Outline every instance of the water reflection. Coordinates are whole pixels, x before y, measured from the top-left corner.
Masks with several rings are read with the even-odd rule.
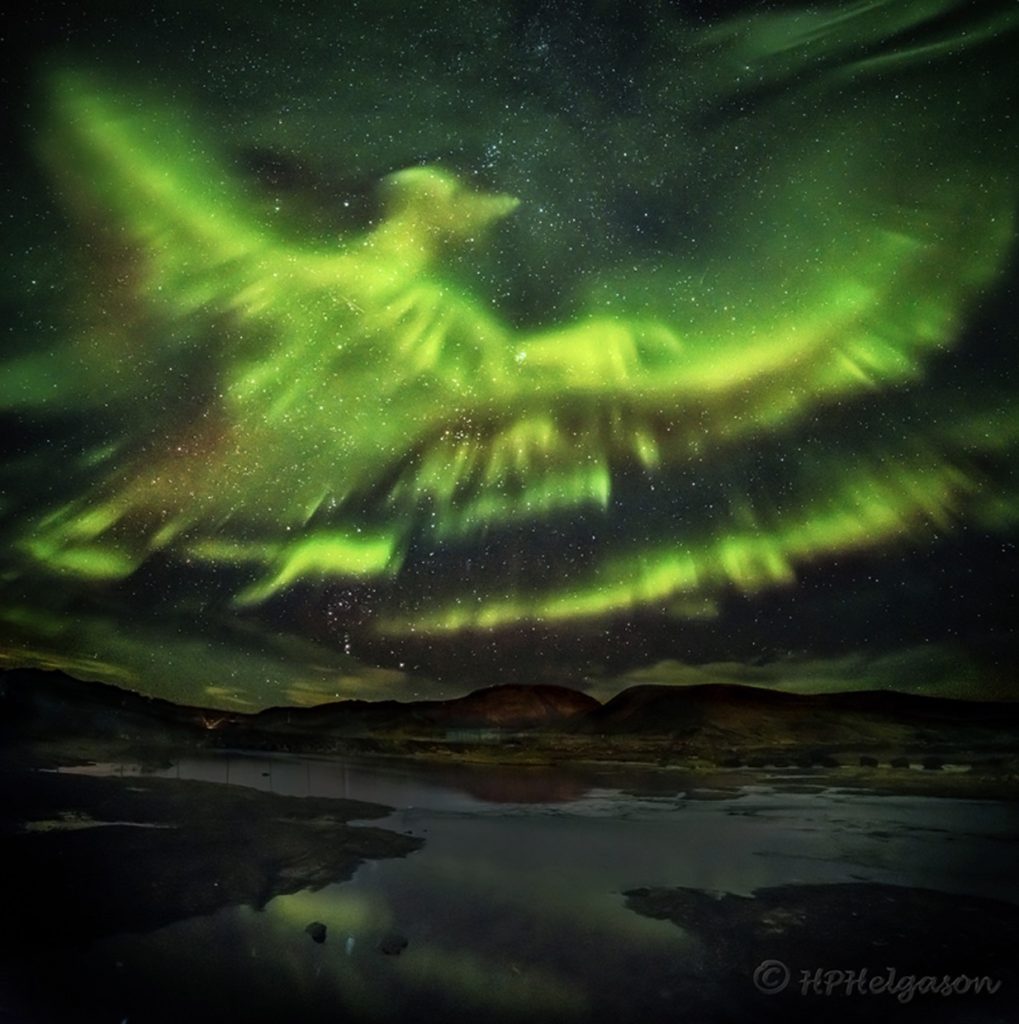
[[[397,760],[364,760],[280,754],[255,754],[238,750],[187,755],[175,761],[148,764],[104,762],[57,769],[63,773],[100,776],[138,777],[149,776],[237,785],[288,796],[354,799],[379,802],[390,806],[477,811],[493,805],[573,805],[598,793],[616,792],[627,799],[629,807],[648,799],[734,799],[754,790],[754,786],[708,786],[702,777],[674,770],[659,770],[602,765],[582,766],[443,764]]]
[[[652,787],[657,776],[618,772],[608,769],[558,769],[546,767],[413,764],[409,762],[338,760],[333,758],[224,752],[186,756],[170,764],[100,763],[60,769],[67,773],[103,776],[152,776],[238,785],[289,796],[358,799],[400,807],[413,805],[437,809],[477,810],[488,804],[539,804],[568,803],[582,799],[590,790],[638,782],[643,790]],[[659,780],[659,788],[668,793],[676,793],[677,777]]]
[[[304,1019],[407,1020],[448,1019],[675,1020],[677,1006],[700,1007],[698,1020],[737,1019],[716,990],[705,1004],[704,956],[694,956],[695,939],[674,924],[638,915],[626,907],[623,892],[640,887],[684,887],[748,895],[761,887],[856,882],[918,887],[966,896],[987,896],[1019,904],[1019,884],[1014,877],[1015,809],[1003,803],[912,797],[884,797],[846,791],[784,792],[769,785],[705,793],[703,781],[667,772],[636,774],[621,771],[443,767],[228,754],[184,758],[169,767],[96,766],[76,771],[138,773],[218,782],[304,797],[334,797],[381,802],[395,810],[373,824],[422,837],[425,846],[404,858],[366,862],[349,881],[275,898],[260,912],[239,906],[142,935],[102,939],[60,970],[117,994],[116,1011],[150,1020],[225,1014],[229,1019],[286,1020],[297,1005]],[[408,941],[400,955],[385,955],[379,945],[394,931]],[[327,925],[327,942],[317,946],[304,931],[311,920]]]

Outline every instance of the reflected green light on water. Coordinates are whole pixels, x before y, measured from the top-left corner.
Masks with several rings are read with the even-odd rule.
[[[1015,818],[1011,808],[998,802],[879,796],[841,791],[785,792],[761,786],[716,793],[713,800],[695,799],[704,779],[686,789],[673,773],[587,777],[571,799],[537,803],[478,799],[473,792],[497,792],[503,772],[493,768],[489,784],[394,766],[227,756],[189,761],[161,772],[208,778],[229,759],[232,779],[266,789],[389,801],[398,809],[373,825],[422,836],[425,846],[406,857],[363,864],[349,882],[275,898],[262,910],[232,908],[142,935],[102,939],[82,960],[80,969],[107,972],[115,960],[157,992],[168,986],[173,1012],[223,1005],[258,1020],[300,1005],[312,1020],[336,1014],[358,1020],[461,1019],[659,1020],[683,1006],[713,1021],[746,1008],[746,994],[712,988],[713,938],[628,910],[622,892],[651,884],[747,896],[755,890],[786,884],[877,882],[1018,901],[1008,842]],[[408,941],[399,955],[384,955],[379,946],[394,932]],[[327,925],[326,942],[314,944],[304,929],[313,920]]]

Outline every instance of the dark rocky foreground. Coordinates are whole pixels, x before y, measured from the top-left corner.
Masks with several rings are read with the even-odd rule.
[[[349,820],[382,817],[387,807],[347,800],[284,797],[247,788],[181,780],[101,778],[6,768],[0,774],[0,845],[3,867],[0,877],[0,899],[6,924],[0,931],[0,952],[10,954],[41,946],[63,946],[118,932],[144,931],[234,905],[264,906],[273,897],[348,879],[363,860],[404,855],[420,847],[419,839],[377,828],[348,825]]]
[[[403,913],[350,962],[341,925],[327,911],[331,895],[278,919],[282,941],[265,943],[251,937],[276,914],[215,914],[238,905],[260,908],[274,897],[347,879],[363,860],[406,854],[422,844],[407,835],[350,823],[384,814],[385,807],[342,799],[289,798],[240,787],[133,775],[105,778],[40,770],[66,760],[26,743],[0,749],[0,851],[6,871],[0,882],[5,918],[0,959],[0,1023],[29,1024],[135,1021],[169,1024],[179,1021],[380,1020],[444,1021],[482,1018],[448,1013],[465,983],[478,980],[476,956],[490,930],[519,936],[488,964],[483,985],[524,985],[531,969],[518,962],[533,947],[537,974],[557,964],[564,977],[590,978],[591,1001],[567,1019],[584,1022],[684,1020],[694,1024],[917,1021],[926,1024],[1012,1024],[1019,1016],[1014,990],[1019,911],[1009,903],[887,885],[786,885],[758,890],[752,898],[693,889],[635,889],[625,893],[629,909],[671,923],[652,926],[670,934],[667,960],[654,946],[631,946],[626,927],[589,932],[586,902],[578,899],[576,924],[549,941],[538,906],[515,917],[515,896],[533,877],[516,874],[513,893],[500,893],[497,874],[475,873],[468,918],[482,929],[454,938],[444,911],[475,871],[473,839],[481,850],[493,820],[480,818],[475,832],[450,823],[464,857],[451,872],[433,821],[427,847],[401,867],[412,869],[438,850],[443,869],[426,884],[449,885],[432,917]],[[626,765],[541,769],[510,763],[496,768],[427,762],[409,769],[494,801],[571,799],[591,785],[628,790]],[[894,994],[801,991],[800,971],[850,970],[885,977],[890,967],[903,976],[969,976],[1004,982],[997,992],[948,997],[922,992],[905,1004]],[[735,796],[734,789],[699,791],[708,775],[647,770],[633,792],[646,793],[645,775],[666,793],[690,790],[687,800]],[[753,987],[754,970],[765,960],[780,960],[790,968],[789,985],[770,996]],[[533,1007],[520,995],[495,1022],[568,1018],[548,1014],[555,1000]],[[423,982],[386,1003],[393,983],[457,964],[440,991]],[[822,857],[839,857],[856,833],[835,815]],[[620,919],[631,915],[611,894],[624,888],[614,866],[595,894],[595,904],[611,901]],[[505,853],[509,862],[525,851],[530,832],[513,815]],[[344,1012],[337,996],[353,984],[369,994],[366,1013]],[[986,867],[971,854],[961,855],[953,876],[965,890],[968,874]],[[665,834],[669,858],[706,856]],[[933,800],[922,830],[941,834],[941,801]],[[951,863],[958,833],[928,849]],[[984,844],[1012,842],[1007,820]],[[784,878],[803,878],[794,848]],[[653,884],[664,875],[642,867],[637,884]],[[783,833],[762,817],[759,827],[777,843]],[[571,823],[551,816],[558,836],[568,836]],[[572,889],[574,877],[566,870],[557,893]],[[715,846],[706,857],[724,859],[724,847]],[[721,865],[718,884],[734,887]],[[807,822],[829,834],[823,818]],[[388,1009],[367,1013],[373,1000]],[[375,765],[382,772],[409,766]]]
[[[689,1019],[712,1021],[916,1021],[925,1024],[993,1024],[1019,1020],[1019,990],[1014,954],[1019,945],[1019,907],[1009,903],[891,885],[853,883],[822,885],[785,885],[762,889],[748,897],[689,889],[643,888],[626,892],[627,906],[644,916],[673,922],[687,933],[691,941],[687,990]]]

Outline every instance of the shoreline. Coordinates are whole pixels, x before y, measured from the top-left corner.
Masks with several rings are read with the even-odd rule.
[[[455,769],[471,772],[508,772],[525,776],[538,774],[589,775],[622,774],[668,776],[698,784],[695,788],[732,790],[758,785],[784,790],[850,789],[882,796],[922,796],[1019,802],[1019,767],[1011,759],[985,760],[965,765],[950,761],[941,767],[924,767],[919,757],[905,767],[880,759],[876,765],[858,763],[859,757],[843,753],[844,760],[838,763],[834,752],[811,758],[811,764],[726,764],[700,757],[668,759],[634,756],[555,756],[541,747],[508,751],[489,747],[461,748],[429,742],[427,749],[410,752],[399,746],[393,749],[367,749],[357,744],[345,744],[339,749],[282,749],[264,746],[226,746],[165,742],[157,746],[95,738],[79,738],[69,741],[27,741],[7,747],[0,756],[0,770],[55,770],[107,763],[166,766],[188,757],[226,757],[310,759],[331,763],[397,764],[425,772]]]

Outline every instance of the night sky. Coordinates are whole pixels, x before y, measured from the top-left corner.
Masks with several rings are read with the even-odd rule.
[[[182,701],[239,708],[334,699],[451,696],[490,682],[562,682],[606,697],[632,682],[739,682],[807,691],[879,687],[969,697],[1016,698],[1017,347],[1015,220],[1019,181],[1019,14],[1013,5],[902,0],[817,5],[680,2],[312,3],[269,4],[95,4],[27,10],[5,46],[9,105],[3,186],[5,343],[0,374],[0,664],[52,667]]]

